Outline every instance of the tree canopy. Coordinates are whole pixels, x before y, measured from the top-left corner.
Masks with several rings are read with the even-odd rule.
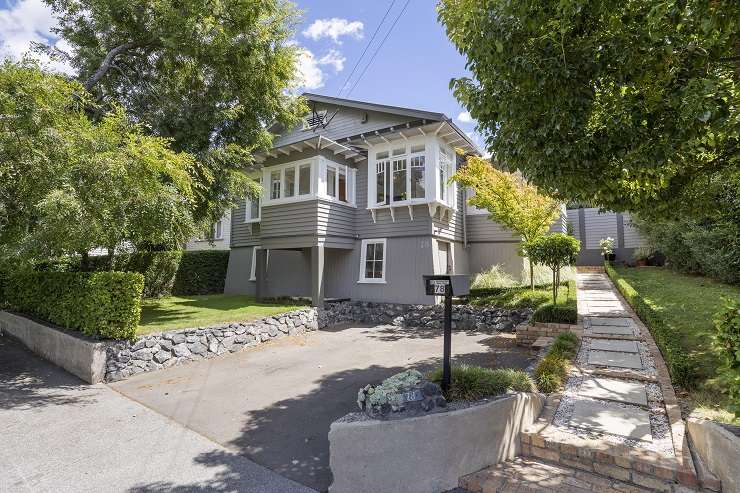
[[[580,247],[580,241],[573,237],[562,233],[555,233],[553,234],[540,236],[532,240],[527,242],[525,247],[530,257],[531,262],[547,266],[552,270],[552,283],[553,305],[557,304],[557,299],[560,282],[560,274],[561,268],[575,263]]]
[[[740,105],[740,10],[734,0],[694,0],[659,2],[624,2],[568,0],[509,1],[441,0],[438,7],[439,17],[458,50],[467,57],[470,76],[451,81],[455,95],[477,121],[496,162],[518,171],[546,192],[566,200],[592,203],[618,211],[630,210],[646,216],[669,217],[718,207],[714,196],[730,178],[740,185],[730,172],[739,165]]]
[[[116,108],[97,121],[89,119],[90,98],[82,86],[61,76],[44,73],[35,65],[25,62],[17,64],[6,61],[0,68],[0,167],[0,256],[39,260],[70,253],[85,254],[97,246],[111,250],[124,244],[150,243],[176,248],[194,234],[192,177],[193,159],[189,153],[172,151],[169,140],[145,134],[141,126],[132,124],[122,108]]]
[[[466,163],[453,175],[452,180],[472,189],[475,193],[469,200],[469,204],[489,212],[489,219],[502,225],[521,237],[527,242],[545,234],[560,215],[561,205],[555,200],[538,192],[536,187],[526,182],[521,176],[496,169],[490,162],[477,156],[468,156]],[[532,262],[530,262],[530,284],[534,286]]]
[[[56,33],[70,45],[69,61],[79,74],[79,79],[105,111],[109,103],[121,105],[132,119],[153,135],[172,139],[173,150],[190,152],[197,158],[194,188],[196,218],[218,219],[225,208],[234,205],[236,199],[255,191],[255,185],[241,172],[251,164],[251,151],[269,147],[272,138],[266,128],[275,121],[290,125],[305,111],[304,103],[285,90],[292,86],[296,72],[296,47],[290,42],[297,16],[294,5],[284,0],[220,0],[215,2],[155,0],[46,0],[58,16],[60,23]]]

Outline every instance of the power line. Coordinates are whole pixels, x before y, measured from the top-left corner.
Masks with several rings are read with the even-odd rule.
[[[361,55],[357,60],[350,73],[340,88],[337,94],[337,97],[340,97],[342,92],[346,87],[366,53],[369,48],[372,44],[375,38],[380,30],[386,19],[396,2],[396,0],[392,0],[392,1],[381,20],[369,41],[366,45]]]
[[[390,35],[399,20],[404,13],[410,2],[410,0],[406,0],[405,4],[395,19],[393,23],[388,31],[374,52],[372,56],[367,64],[345,97],[349,97],[349,96],[358,84],[362,79],[367,70],[372,63],[387,39]]]

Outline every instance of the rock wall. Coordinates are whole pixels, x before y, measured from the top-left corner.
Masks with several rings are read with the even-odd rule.
[[[410,305],[363,302],[328,303],[325,309],[308,308],[293,311],[255,321],[226,323],[213,326],[185,329],[143,336],[135,341],[117,341],[109,343],[106,350],[106,382],[118,381],[139,373],[161,369],[186,362],[209,358],[255,346],[270,340],[288,335],[294,335],[346,322],[370,324],[388,324],[412,328],[416,327],[436,329],[441,328],[443,313],[443,305]],[[513,331],[517,324],[530,318],[532,309],[507,310],[456,304],[453,308],[453,328],[464,330]]]
[[[106,381],[110,382],[124,379],[139,373],[170,367],[185,362],[209,358],[255,346],[267,341],[288,335],[294,335],[317,329],[319,325],[316,309],[312,308],[292,311],[272,317],[266,317],[257,321],[226,323],[210,327],[185,329],[143,336],[135,341],[116,341],[107,346]]]

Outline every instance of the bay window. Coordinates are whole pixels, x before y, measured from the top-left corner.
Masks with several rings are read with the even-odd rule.
[[[424,153],[425,148],[424,144],[413,146],[411,146],[410,153],[411,151],[410,163],[411,167],[410,172],[410,199],[421,199],[425,198],[425,161],[426,161]]]
[[[337,173],[335,166],[326,165],[326,175],[325,177],[327,194],[331,197],[336,198],[337,194],[337,185],[336,181]]]
[[[295,192],[295,177],[296,171],[294,167],[288,167],[290,168],[285,168],[284,173],[285,190],[284,197],[293,197]]]
[[[281,199],[281,170],[275,170],[270,172],[270,199],[272,200]]]
[[[311,193],[311,164],[303,164],[299,166],[299,195],[306,195]]]
[[[440,147],[440,163],[439,169],[440,177],[439,199],[442,201],[447,201],[447,194],[449,174],[452,162],[452,159],[448,150],[444,148]]]
[[[385,152],[376,153],[376,205],[386,205],[388,196],[387,191],[387,171],[390,165],[390,161],[388,159],[389,154],[386,150]]]
[[[298,162],[267,167],[263,171],[263,178],[267,184],[262,206],[267,206],[319,198],[354,205],[355,195],[355,181],[356,170],[351,167],[334,162],[322,156],[317,156],[308,160]]]
[[[407,189],[407,162],[405,158],[403,159],[397,159],[393,161],[393,176],[392,187],[393,193],[392,197],[394,202],[404,201],[408,198]]]
[[[393,205],[393,203],[410,201],[422,201],[427,198],[426,171],[427,161],[425,152],[427,146],[423,143],[417,143],[393,148],[389,150],[380,151],[375,153],[375,176],[373,181],[375,200],[374,205]]]

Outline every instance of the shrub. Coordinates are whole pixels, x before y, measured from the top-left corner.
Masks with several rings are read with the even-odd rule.
[[[7,300],[12,309],[53,323],[67,329],[77,330],[89,336],[118,339],[132,339],[135,335],[140,316],[141,304],[141,295],[144,284],[143,276],[138,273],[108,272],[85,273],[75,272],[43,272],[25,271],[11,274],[8,278],[6,293]]]
[[[504,271],[502,266],[498,265],[492,265],[489,269],[481,272],[475,275],[471,284],[471,289],[485,289],[506,287],[510,287],[519,285],[512,275]]]
[[[715,344],[723,363],[719,370],[719,381],[732,402],[730,409],[734,412],[736,417],[740,417],[740,299],[727,299],[725,307],[718,313],[714,321],[717,332],[715,340]]]
[[[539,390],[545,393],[551,393],[561,388],[567,378],[568,370],[577,353],[578,343],[578,339],[576,335],[569,332],[558,334],[547,354],[539,363],[535,369],[534,373],[535,381]]]
[[[119,255],[114,258],[114,270],[141,273],[144,277],[144,285],[143,296],[149,298],[167,296],[171,294],[176,275],[180,266],[183,253],[182,251],[163,251],[159,252],[140,252]]]
[[[651,333],[662,354],[674,383],[686,388],[690,388],[694,385],[697,375],[696,369],[697,365],[692,356],[684,351],[678,341],[679,335],[675,329],[654,309],[650,305],[625,279],[621,278],[612,266],[606,263],[605,270],[623,296],[632,307]]]
[[[229,251],[221,250],[206,250],[202,251],[190,251],[184,252],[174,283],[172,293],[177,295],[221,294],[224,290],[225,280],[229,257]]]
[[[495,396],[509,391],[526,392],[531,392],[535,390],[534,384],[529,376],[523,371],[511,369],[490,369],[476,366],[456,365],[451,368],[451,383],[450,388],[445,397],[449,400],[477,400],[487,397]],[[428,377],[430,381],[441,384],[442,380],[443,370],[440,368],[433,371]]]

